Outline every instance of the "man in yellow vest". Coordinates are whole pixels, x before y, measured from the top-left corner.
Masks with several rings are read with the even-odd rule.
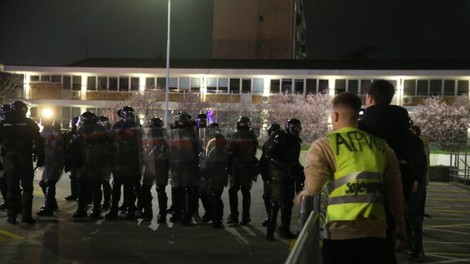
[[[395,261],[384,259],[387,251],[386,236],[386,218],[384,210],[384,203],[388,203],[397,224],[395,235],[398,247],[402,247],[406,239],[403,195],[398,162],[393,150],[389,147],[385,141],[357,129],[357,121],[362,102],[359,97],[351,93],[341,93],[332,100],[333,108],[331,116],[334,133],[330,133],[325,137],[317,140],[312,144],[306,156],[305,173],[306,178],[304,190],[297,196],[297,202],[305,195],[312,196],[319,195],[325,183],[329,196],[324,231],[324,240],[322,250],[323,263],[389,263]]]

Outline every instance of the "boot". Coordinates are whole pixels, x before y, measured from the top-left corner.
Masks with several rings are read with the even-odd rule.
[[[175,187],[176,188],[172,188],[172,200],[173,214],[171,218],[170,219],[171,222],[176,222],[180,220],[181,220],[182,214],[182,209],[184,198],[184,190],[183,188]]]
[[[104,180],[103,183],[103,199],[104,201],[101,208],[104,210],[108,210],[109,209],[111,205],[111,201],[112,189],[110,184],[108,180]]]
[[[229,191],[229,200],[230,210],[231,212],[227,220],[227,224],[229,224],[234,225],[239,223],[238,216],[239,215],[238,208],[238,197],[237,195],[238,189],[234,188],[230,188]]]
[[[212,224],[213,228],[220,229],[218,228],[223,228],[222,220],[223,212],[223,207],[224,209],[223,203],[220,197],[221,195],[217,193],[211,193],[210,198],[211,196],[212,215]]]
[[[101,187],[101,183],[93,183],[92,197],[93,199],[93,208],[91,213],[90,214],[90,218],[96,219],[100,219],[101,217],[101,204],[102,194]]]
[[[293,239],[297,238],[297,235],[293,234],[290,230],[291,217],[292,213],[292,206],[287,205],[283,205],[281,209],[281,218],[280,237],[281,237],[285,239]]]
[[[271,208],[270,212],[268,216],[268,220],[267,231],[266,239],[270,241],[274,241],[274,233],[276,225],[276,222],[280,205],[278,202],[273,202],[272,201],[270,209]]]
[[[211,195],[207,194],[201,194],[200,199],[204,208],[205,212],[201,220],[206,223],[212,220],[213,220],[213,207],[211,203]]]
[[[77,177],[74,177],[70,176],[70,181],[71,195],[67,196],[65,199],[65,200],[70,201],[76,201],[78,198],[78,184]]]
[[[13,205],[11,202],[12,207],[11,205],[8,209],[7,216],[8,214],[7,222],[11,224],[16,224],[17,222],[17,214],[18,212],[16,208],[15,209]]]
[[[101,217],[101,211],[100,207],[96,208],[93,208],[92,212],[90,214],[90,218],[96,219],[100,219]]]
[[[157,185],[156,187],[158,203],[159,205],[159,213],[157,217],[157,223],[166,223],[167,207],[168,198],[165,191],[165,186],[163,185]]]
[[[194,191],[192,187],[187,187],[185,188],[184,189],[184,202],[183,207],[182,224],[186,226],[190,226],[194,225],[192,222],[193,211],[194,205]]]
[[[33,198],[32,194],[32,190],[31,188],[31,192],[25,190],[25,188],[24,187],[23,192],[21,197],[22,213],[22,223],[33,224],[37,223],[36,222],[32,217],[32,202]]]
[[[83,208],[79,208],[73,215],[72,217],[77,219],[80,218],[84,218],[88,216],[86,211],[87,210]]]
[[[251,194],[249,190],[246,190],[242,189],[243,200],[242,201],[242,220],[240,223],[240,225],[246,225],[250,223],[251,221],[250,213],[251,199]]]
[[[264,203],[266,211],[266,213],[268,216],[270,211],[271,205],[271,200],[270,202],[271,196],[271,195],[264,193],[262,198],[263,198]],[[268,224],[268,217],[262,222],[262,226],[266,227]]]
[[[52,186],[46,186],[44,192],[45,190],[45,202],[44,206],[40,209],[40,211],[36,213],[36,215],[41,216],[53,216],[52,201],[53,196],[52,198],[53,193],[55,196],[55,191],[52,190]]]

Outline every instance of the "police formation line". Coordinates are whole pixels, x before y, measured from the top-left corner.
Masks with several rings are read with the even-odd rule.
[[[268,129],[269,138],[264,144],[261,159],[256,158],[258,142],[248,117],[240,117],[236,122],[236,131],[224,134],[217,123],[209,123],[206,114],[199,114],[195,120],[187,113],[177,113],[169,129],[165,129],[161,118],[151,118],[145,127],[139,125],[133,107],[125,106],[118,110],[119,121],[111,124],[108,118],[88,111],[71,120],[69,131],[62,133],[62,127],[52,120],[41,119],[42,131],[32,119],[26,117],[27,105],[21,101],[16,101],[9,105],[4,105],[1,114],[3,119],[0,124],[0,140],[2,148],[2,194],[5,201],[1,208],[8,210],[8,223],[17,224],[17,215],[21,215],[21,223],[34,224],[35,220],[32,216],[33,181],[35,169],[33,163],[38,167],[43,167],[40,185],[46,201],[36,214],[40,217],[52,216],[58,208],[56,197],[56,185],[64,170],[70,173],[71,194],[64,199],[77,202],[78,206],[72,218],[103,218],[110,220],[119,219],[119,212],[125,212],[127,219],[142,218],[149,221],[154,216],[151,189],[156,186],[158,208],[157,223],[178,222],[185,226],[195,225],[195,217],[200,202],[204,212],[200,221],[211,223],[214,228],[222,228],[224,203],[221,198],[224,189],[228,186],[230,214],[226,220],[227,225],[246,225],[250,223],[251,188],[260,173],[264,183],[263,199],[266,207],[267,240],[274,240],[274,233],[278,211],[281,210],[280,237],[294,238],[290,225],[294,197],[303,187],[303,167],[299,164],[301,122],[296,119],[287,120],[284,131],[279,124],[272,124]],[[165,188],[171,183],[171,207]],[[238,195],[239,190],[242,195],[240,213]],[[88,212],[90,203],[92,210]]]

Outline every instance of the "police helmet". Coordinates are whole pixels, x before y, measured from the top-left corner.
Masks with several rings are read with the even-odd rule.
[[[136,118],[135,117],[135,112],[133,108],[129,106],[125,106],[121,109],[120,116],[122,118],[127,120]]]
[[[155,117],[153,118],[151,118],[148,122],[148,126],[154,128],[159,128],[163,127],[164,123],[163,125],[163,120],[161,118]]]
[[[174,123],[174,127],[177,128],[183,128],[192,126],[192,118],[190,115],[183,112],[181,112],[176,115],[175,114]]]
[[[55,131],[60,132],[61,132],[63,127],[61,122],[60,122],[56,120],[54,120],[52,125]]]
[[[25,116],[28,110],[28,108],[26,104],[22,101],[14,101],[11,105],[11,111],[16,112],[14,113],[19,113]]]
[[[273,123],[268,127],[267,131],[269,136],[271,133],[272,132],[277,132],[281,130],[281,126],[277,123]]]
[[[293,118],[288,120],[285,126],[285,130],[289,133],[293,135],[299,136],[301,130],[302,129],[300,120],[296,119],[297,118]]]
[[[80,115],[78,123],[80,124],[95,123],[98,121],[97,116],[93,113],[89,111],[86,111]]]
[[[207,115],[203,113],[201,113],[197,115],[196,124],[198,128],[203,128],[207,127]]]
[[[243,117],[239,117],[239,119],[237,121],[237,129],[242,129],[240,130],[246,129],[250,129],[251,127],[251,122],[249,118],[245,116],[241,116]]]

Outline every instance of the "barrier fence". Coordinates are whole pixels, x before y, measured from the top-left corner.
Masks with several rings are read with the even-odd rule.
[[[321,263],[320,246],[320,231],[321,209],[321,196],[319,195],[315,197],[307,196],[302,197],[300,216],[300,221],[301,231],[296,241],[294,246],[285,263],[286,264],[303,264],[310,263],[312,264]]]

